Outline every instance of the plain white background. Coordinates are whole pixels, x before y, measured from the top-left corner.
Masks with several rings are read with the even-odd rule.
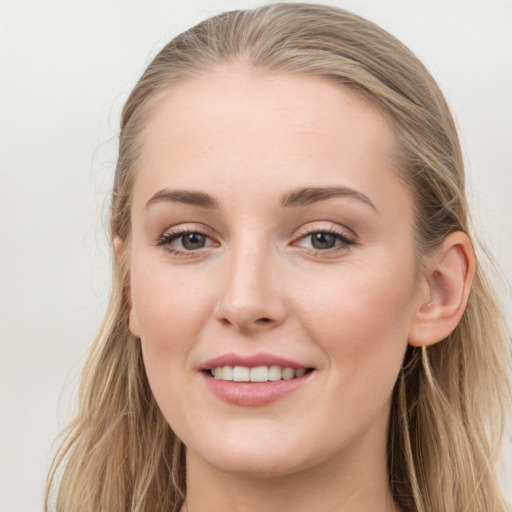
[[[116,155],[116,140],[120,108],[148,61],[171,37],[204,18],[228,9],[254,7],[262,3],[254,1],[74,0],[0,0],[0,121],[1,139],[0,228],[1,234],[0,261],[0,512],[31,512],[41,510],[44,478],[49,464],[53,439],[66,422],[73,407],[78,372],[101,319],[108,294],[110,265],[104,223]],[[493,250],[509,282],[512,278],[512,0],[340,0],[328,2],[372,19],[404,41],[420,57],[438,80],[452,107],[460,131],[468,169],[470,196],[480,234]],[[508,499],[512,501],[512,451],[509,444],[504,449],[506,463],[502,478]]]

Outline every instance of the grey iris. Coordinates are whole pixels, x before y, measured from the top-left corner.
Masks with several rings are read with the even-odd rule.
[[[204,235],[197,233],[189,233],[182,236],[182,244],[185,249],[190,250],[199,249],[204,247],[206,242],[206,238]]]
[[[316,249],[329,249],[335,246],[336,242],[336,237],[331,234],[323,232],[319,232],[311,234],[311,240],[312,246]]]

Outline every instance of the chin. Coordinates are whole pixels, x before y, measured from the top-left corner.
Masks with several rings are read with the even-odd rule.
[[[231,454],[227,457],[213,457],[205,461],[211,466],[224,473],[243,477],[262,478],[270,478],[283,477],[300,471],[306,469],[303,461],[294,460],[290,455],[283,457],[270,456],[266,450],[264,454],[249,453]]]
[[[294,442],[294,439],[270,439],[268,435],[263,439],[259,439],[255,436],[249,437],[240,436],[236,438],[225,437],[222,441],[211,442],[206,446],[190,446],[187,451],[187,463],[192,462],[189,458],[194,459],[199,458],[213,468],[227,474],[259,478],[283,476],[301,471],[311,464],[312,460],[311,454],[305,450],[297,450],[298,443]]]

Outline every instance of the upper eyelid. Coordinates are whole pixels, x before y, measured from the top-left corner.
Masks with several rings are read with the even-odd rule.
[[[316,221],[309,223],[302,226],[297,230],[297,237],[303,237],[316,232],[326,232],[343,236],[352,240],[357,240],[357,234],[353,230],[349,228],[336,223],[331,222],[327,221]]]
[[[215,236],[214,231],[203,224],[195,223],[181,223],[176,225],[168,227],[162,231],[162,237],[168,234],[177,235],[189,233],[199,233],[209,237]]]

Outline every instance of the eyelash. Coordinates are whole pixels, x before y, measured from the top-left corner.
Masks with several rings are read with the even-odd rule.
[[[331,227],[325,228],[319,226],[318,228],[314,229],[308,228],[306,232],[297,237],[293,244],[296,245],[300,242],[316,234],[324,234],[333,236],[336,240],[337,243],[333,247],[325,249],[307,248],[309,253],[315,256],[321,256],[334,255],[341,251],[345,251],[355,244],[357,240],[355,240],[344,232]]]
[[[347,250],[357,242],[345,233],[340,230],[332,228],[324,228],[320,227],[315,229],[309,229],[294,240],[291,245],[297,246],[299,242],[304,240],[317,234],[325,234],[335,237],[337,243],[332,247],[324,249],[309,248],[305,248],[310,254],[322,256],[340,251]],[[177,256],[193,257],[198,255],[205,248],[215,246],[215,243],[197,249],[183,250],[173,248],[171,244],[176,240],[187,235],[193,234],[202,236],[209,240],[213,240],[204,230],[198,229],[190,229],[185,228],[174,231],[166,232],[157,239],[156,245],[161,246],[164,250],[172,255]]]
[[[178,230],[165,233],[158,238],[156,245],[162,247],[167,252],[173,255],[178,256],[192,257],[197,255],[204,247],[194,250],[182,250],[173,248],[171,244],[176,240],[184,237],[184,236],[193,234],[202,236],[212,241],[212,238],[201,229],[191,229],[183,228]],[[206,247],[212,246],[212,244],[205,246]]]

